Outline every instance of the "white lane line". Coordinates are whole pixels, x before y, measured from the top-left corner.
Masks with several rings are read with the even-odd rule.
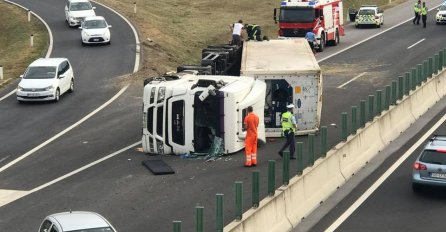
[[[0,102],[1,101],[5,99],[16,92],[16,89],[14,89],[14,90],[4,96],[0,98]]]
[[[9,163],[4,166],[0,168],[0,173],[15,164],[29,156],[43,147],[55,140],[79,125],[103,109],[110,104],[120,96],[129,86],[130,85],[128,85],[124,87],[116,94],[110,99],[98,108],[93,111],[87,115],[77,122],[57,134],[46,141],[27,152]]]
[[[424,38],[422,39],[408,47],[406,48],[409,49],[410,49],[420,43],[424,41],[426,39]]]
[[[364,72],[360,74],[350,80],[339,86],[336,88],[342,88],[346,85],[355,80],[366,74],[368,72]]]
[[[106,8],[113,12],[119,16],[129,25],[133,32],[135,38],[136,48],[135,47],[136,54],[134,68],[133,73],[137,72],[139,70],[140,58],[141,53],[139,52],[141,51],[139,37],[137,32],[133,25],[128,19],[118,12],[112,8],[96,1],[93,1],[93,2]]]
[[[408,19],[407,20],[393,26],[374,35],[363,40],[352,45],[341,50],[330,55],[319,60],[317,61],[320,62],[321,62],[332,57],[341,53],[356,46],[365,42],[382,34],[397,27],[406,23],[414,19],[413,18],[413,17]],[[429,12],[435,9],[441,5],[441,4],[438,5],[428,10],[428,12]]]
[[[443,124],[446,120],[446,115],[445,115],[431,128],[414,144],[385,172],[372,186],[368,189],[333,223],[330,227],[325,230],[325,232],[331,232],[335,230],[355,211],[384,181],[404,162],[412,153],[432,135],[435,130]]]
[[[46,183],[39,186],[29,191],[6,190],[0,189],[0,207],[1,207],[12,202],[25,196],[43,189],[72,176],[85,170],[93,166],[98,164],[126,151],[129,149],[139,145],[143,142],[140,141],[135,143],[121,149],[104,157],[86,165],[66,174]]]
[[[0,158],[0,163],[9,158],[11,156],[9,155],[5,157],[4,156],[1,160]]]

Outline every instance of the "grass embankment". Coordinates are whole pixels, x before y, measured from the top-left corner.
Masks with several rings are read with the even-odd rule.
[[[48,38],[47,31],[43,24],[34,17],[31,17],[31,22],[28,22],[27,12],[19,7],[1,1],[0,4],[0,26],[1,30],[0,37],[0,63],[3,67],[4,77],[3,81],[0,80],[0,87],[1,87],[14,78],[18,78],[32,61],[45,55],[48,43]],[[30,48],[30,35],[33,34],[34,40],[34,46]]]
[[[134,13],[134,0],[97,0],[100,2],[112,7],[130,19],[139,30],[141,43],[144,49],[142,69],[139,76],[155,75],[174,70],[181,64],[199,64],[201,57],[201,49],[211,44],[218,44],[227,43],[231,38],[231,32],[228,25],[242,18],[245,23],[256,23],[262,27],[263,34],[273,38],[277,37],[277,26],[273,20],[273,9],[280,6],[280,1],[262,0],[255,1],[251,0],[226,1],[216,0],[184,0],[158,1],[136,0],[137,14]],[[389,5],[389,0],[368,1],[364,0],[346,0],[344,4],[345,23],[348,23],[348,8],[358,8],[364,4],[378,4],[385,9],[407,0],[395,0]]]

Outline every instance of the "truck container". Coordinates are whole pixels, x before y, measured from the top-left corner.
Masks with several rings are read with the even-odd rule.
[[[265,142],[265,130],[263,121],[263,112],[265,101],[266,85],[264,81],[250,77],[235,76],[197,75],[198,71],[189,71],[185,70],[171,75],[165,75],[145,81],[143,97],[143,121],[142,140],[143,150],[148,153],[163,154],[189,154],[193,153],[216,154],[227,154],[236,152],[244,148],[244,140],[246,133],[243,128],[243,120],[247,113],[247,107],[252,106],[254,111],[259,117],[258,137],[261,142]]]
[[[266,84],[264,119],[265,129],[267,137],[279,137],[282,135],[281,124],[281,114],[287,110],[286,106],[289,104],[295,104],[294,113],[298,121],[298,129],[295,134],[307,134],[315,132],[319,130],[322,106],[322,73],[317,61],[307,41],[301,37],[293,40],[273,40],[260,42],[254,41],[249,41],[244,43],[242,53],[240,75],[252,77],[258,80],[263,80]]]

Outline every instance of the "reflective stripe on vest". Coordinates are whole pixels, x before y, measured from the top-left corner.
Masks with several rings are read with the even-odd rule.
[[[421,14],[423,15],[427,15],[427,7],[422,7],[421,10]]]
[[[292,115],[293,116],[291,112],[288,111],[282,114],[282,120],[281,118],[282,124],[282,131],[290,130],[294,131],[294,128],[291,119]]]

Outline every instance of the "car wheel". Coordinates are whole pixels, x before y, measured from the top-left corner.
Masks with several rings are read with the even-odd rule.
[[[413,192],[417,193],[421,192],[422,189],[420,185],[418,184],[412,183],[412,188]]]
[[[68,91],[70,93],[74,92],[74,79],[72,79],[70,83],[70,87]]]
[[[323,49],[324,51],[326,41],[325,40],[325,36],[324,32],[322,32],[319,45],[318,50],[318,52],[323,52]]]
[[[59,88],[57,88],[55,93],[55,97],[54,102],[58,102],[60,99],[60,92]]]

